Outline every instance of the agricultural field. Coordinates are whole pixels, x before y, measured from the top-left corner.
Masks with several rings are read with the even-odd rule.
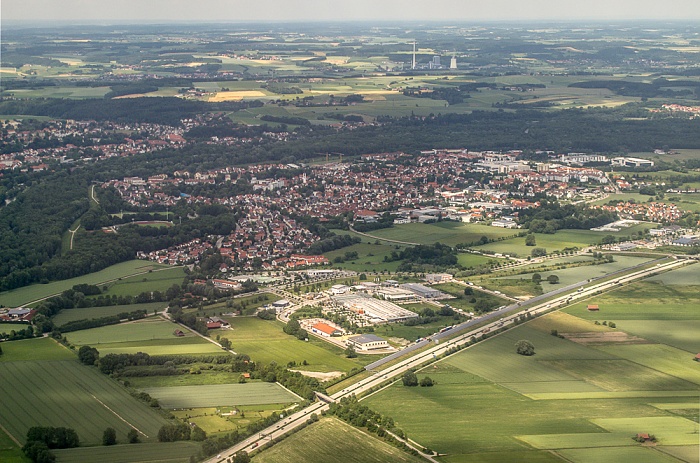
[[[438,242],[452,246],[462,243],[475,243],[483,236],[493,239],[518,235],[516,231],[480,224],[453,222],[442,222],[433,224],[424,224],[416,223],[397,225],[391,228],[376,230],[368,233],[380,239],[387,239],[422,244],[432,244]]]
[[[154,310],[161,311],[166,307],[167,303],[162,302],[158,303],[134,304],[98,307],[82,308],[64,309],[57,315],[52,318],[56,326],[60,326],[72,321],[87,319],[93,319],[102,317],[113,316],[125,312],[130,312],[138,310],[145,310],[148,315],[152,314]],[[0,332],[3,330],[0,324]]]
[[[135,296],[143,292],[158,291],[164,292],[173,285],[181,285],[183,281],[185,274],[182,267],[168,267],[157,271],[150,272],[145,275],[139,275],[128,277],[123,277],[106,285],[108,290],[102,292],[104,296],[123,296],[130,295]]]
[[[503,282],[511,282],[511,284],[516,286],[522,282],[527,282],[532,280],[532,274],[539,273],[542,278],[541,286],[544,293],[548,292],[558,288],[604,275],[650,261],[651,258],[615,255],[613,263],[607,263],[591,265],[579,266],[554,270],[541,271],[518,275],[499,277],[496,279],[480,279],[486,288],[492,289],[492,283]],[[556,275],[559,279],[559,283],[553,285],[545,281],[549,275]]]
[[[107,446],[54,450],[57,463],[92,463],[96,462],[125,463],[153,462],[164,463],[190,463],[190,455],[195,455],[200,451],[199,443],[183,441],[185,442],[160,443],[120,444],[113,446]],[[117,435],[118,444],[122,437]]]
[[[192,354],[219,353],[220,349],[215,345],[207,341],[186,328],[161,318],[149,318],[140,320],[67,333],[70,342],[78,346],[87,345],[97,348],[101,355],[112,353],[129,353],[144,352],[151,355],[168,354]],[[186,336],[180,337],[173,336],[173,331],[177,328],[184,332]]]
[[[24,455],[20,448],[21,446],[15,442],[6,434],[0,429],[0,460],[4,463],[29,463],[31,460],[24,456]]]
[[[171,269],[171,267],[141,260],[135,260],[117,264],[100,271],[83,276],[61,281],[51,282],[47,284],[36,284],[0,293],[0,304],[10,307],[14,307],[27,304],[27,303],[58,294],[72,287],[77,284],[88,284],[101,285],[114,280],[123,279],[130,275],[143,274],[147,273],[152,270],[165,269]],[[181,278],[178,284],[182,282]],[[152,287],[147,290],[153,290]]]
[[[413,456],[335,418],[323,418],[318,422],[313,424],[292,435],[283,441],[253,458],[253,463],[312,463],[316,462],[337,463],[402,462],[414,463],[425,461],[421,458]]]
[[[697,462],[687,458],[696,448],[698,424],[692,413],[698,413],[697,401],[700,397],[700,373],[690,354],[664,344],[638,343],[619,329],[624,320],[614,329],[578,317],[578,311],[552,313],[487,340],[418,372],[418,377],[429,376],[438,383],[432,388],[407,388],[398,382],[386,390],[367,398],[366,405],[390,417],[415,441],[446,455],[438,460],[450,463],[475,462],[559,461],[557,455],[574,462],[607,461],[676,461],[668,455],[680,456],[681,461]],[[630,438],[640,431],[655,434],[659,440],[658,447],[643,447]],[[632,314],[640,307],[625,287],[605,296],[627,299],[626,311]],[[535,345],[535,356],[525,357],[515,354],[514,343],[525,338]],[[597,342],[589,344],[565,339],[570,336],[597,336]],[[650,295],[634,288],[640,301]],[[550,335],[553,329],[564,335],[564,339]],[[616,310],[621,313],[626,309],[621,306]]]
[[[655,224],[642,223],[628,228],[622,229],[618,232],[602,232],[587,230],[559,230],[554,234],[545,234],[535,233],[536,241],[536,246],[533,247],[525,245],[525,237],[516,237],[490,243],[475,247],[476,250],[505,254],[516,257],[525,257],[529,256],[534,248],[544,248],[548,252],[561,251],[567,248],[583,248],[592,245],[598,245],[606,235],[612,235],[616,237],[633,235],[642,230],[650,228],[656,228]]]
[[[13,397],[12,401],[5,400],[0,403],[0,422],[16,440],[23,441],[30,426],[62,426],[74,428],[85,446],[100,444],[103,430],[107,427],[114,427],[120,436],[125,436],[132,427],[140,431],[142,440],[154,440],[158,430],[166,421],[151,409],[130,396],[128,392],[111,379],[99,373],[97,369],[81,365],[76,358],[72,360],[52,361],[13,361],[0,363],[0,376],[4,379],[0,384],[0,393],[6,397]]]
[[[76,359],[76,354],[72,351],[64,346],[49,338],[36,338],[32,339],[4,342],[2,344],[3,355],[0,356],[0,363],[6,362],[27,361],[40,360],[44,361],[55,360],[72,360]]]
[[[200,408],[226,406],[239,406],[269,404],[287,404],[298,401],[299,397],[275,383],[257,382],[249,382],[242,384],[223,384],[188,386],[147,388],[143,390],[153,397],[157,398],[163,407],[171,409],[184,408]]]
[[[304,359],[309,364],[301,367],[305,370],[326,372],[335,371],[348,371],[354,367],[360,366],[371,361],[363,356],[351,360],[345,357],[343,350],[328,343],[310,336],[308,342],[301,341],[284,333],[280,322],[263,320],[257,317],[234,317],[228,319],[231,324],[231,330],[223,330],[218,334],[231,340],[233,350],[240,353],[249,355],[255,362],[286,364],[290,362],[303,363]]]

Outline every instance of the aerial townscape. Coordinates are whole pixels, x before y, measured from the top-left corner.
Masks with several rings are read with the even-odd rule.
[[[394,463],[700,463],[700,3],[683,0],[598,2],[497,0],[493,4],[438,0],[430,8],[414,0],[339,4],[319,0],[242,2],[26,0],[3,0],[0,45],[0,463]]]

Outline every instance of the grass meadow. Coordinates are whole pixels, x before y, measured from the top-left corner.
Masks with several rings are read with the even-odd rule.
[[[53,282],[46,284],[36,284],[0,293],[0,304],[11,307],[23,305],[36,300],[58,294],[73,287],[74,285],[83,283],[99,285],[114,280],[122,279],[130,275],[147,273],[151,270],[166,269],[170,269],[170,267],[150,262],[138,260],[134,260],[117,264],[100,271],[71,279]],[[152,274],[159,273],[154,271]],[[147,290],[153,290],[153,287]],[[178,282],[181,283],[182,279]]]
[[[298,340],[297,338],[283,333],[281,322],[263,320],[257,317],[234,317],[229,319],[232,329],[221,331],[220,335],[231,340],[233,350],[250,356],[253,361],[266,363],[275,362],[283,365],[293,361],[300,365],[305,359],[309,364],[299,368],[310,371],[348,371],[354,367],[360,366],[372,361],[361,356],[355,359],[349,359],[345,357],[343,350],[328,343],[310,336],[308,342]]]
[[[250,382],[242,384],[222,384],[187,386],[144,388],[145,392],[158,399],[162,407],[171,409],[182,408],[194,408],[272,404],[287,404],[299,401],[298,397],[275,383],[257,382]]]
[[[399,382],[365,400],[369,407],[389,416],[415,441],[446,455],[438,459],[443,462],[540,462],[559,461],[558,456],[573,462],[697,462],[698,404],[700,397],[700,369],[694,360],[700,314],[697,287],[664,284],[646,281],[623,287],[537,319],[482,342],[419,371],[417,377],[429,376],[438,383],[432,388],[404,387]],[[550,335],[552,329],[562,333],[585,333],[600,337],[600,341],[587,345]],[[532,358],[516,355],[514,345],[521,338],[534,343],[536,353]],[[608,333],[622,331],[645,338],[637,343],[606,341]],[[642,446],[630,438],[641,431],[655,434],[659,440],[656,447]],[[593,323],[597,320],[616,320],[617,329]],[[600,303],[600,313],[588,313],[586,304]]]
[[[159,303],[132,304],[128,305],[121,305],[98,307],[82,308],[64,309],[57,315],[52,318],[56,326],[60,326],[69,322],[84,319],[93,319],[102,317],[113,316],[125,312],[130,312],[138,310],[145,310],[148,315],[152,314],[154,310],[162,311],[168,304],[160,301]],[[0,332],[2,328],[0,325]]]
[[[97,348],[101,355],[112,353],[131,353],[144,352],[152,355],[175,354],[193,354],[220,353],[220,348],[195,334],[186,328],[161,318],[149,318],[141,320],[68,333],[67,336],[71,343],[79,346],[87,345]],[[182,337],[173,336],[174,329],[179,329],[186,334]]]
[[[478,241],[483,235],[491,239],[496,239],[502,237],[508,237],[516,235],[516,231],[480,224],[453,222],[442,222],[431,224],[424,224],[416,223],[397,225],[391,228],[376,230],[368,234],[381,238],[423,244],[432,244],[437,242],[454,246],[461,243],[470,243]]]

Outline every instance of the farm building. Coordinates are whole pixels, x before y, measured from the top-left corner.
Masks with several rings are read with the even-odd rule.
[[[221,327],[225,327],[226,328],[230,327],[230,326],[229,322],[224,319],[217,317],[213,316],[209,318],[208,321],[209,322],[219,323]]]
[[[178,337],[182,337],[186,335],[185,334],[182,330],[178,329],[177,329],[173,332],[173,336],[174,335]]]
[[[599,311],[599,306],[596,304],[590,304],[587,306],[587,310],[590,311]]]
[[[363,334],[348,339],[346,343],[350,346],[363,351],[378,349],[388,348],[389,346],[387,341],[375,335],[371,334]]]
[[[694,360],[700,362],[700,353],[699,353],[695,356]]]

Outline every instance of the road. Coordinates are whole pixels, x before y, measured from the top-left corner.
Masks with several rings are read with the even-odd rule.
[[[416,368],[446,353],[451,348],[461,346],[469,342],[472,336],[480,337],[485,333],[502,327],[509,328],[513,327],[516,319],[525,314],[540,315],[562,307],[575,300],[581,299],[660,272],[669,270],[694,262],[685,260],[674,260],[664,263],[658,263],[654,266],[639,270],[640,265],[603,276],[570,285],[518,305],[513,305],[459,325],[451,330],[433,336],[431,341],[422,341],[365,368],[373,370],[390,361],[418,349],[426,348],[409,358],[387,367],[368,378],[364,379],[329,397],[335,401],[354,394],[359,395],[391,381],[404,373],[407,369]],[[302,426],[310,415],[328,409],[328,403],[319,401],[285,418],[276,424],[226,450],[218,456],[207,459],[205,463],[217,463],[225,461],[239,451],[251,452],[268,441],[281,436],[290,430]],[[508,311],[519,307],[525,309],[513,314],[505,315]],[[616,279],[614,275],[633,271]],[[598,283],[593,282],[604,277],[608,280]],[[457,333],[462,333],[450,339],[444,339]],[[549,299],[542,304],[537,303],[545,298]],[[549,298],[564,293],[561,297]]]

